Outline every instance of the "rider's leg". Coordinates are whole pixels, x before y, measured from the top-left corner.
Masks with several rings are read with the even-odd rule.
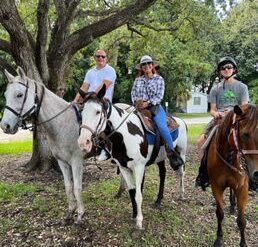
[[[184,164],[184,163],[182,159],[179,154],[174,151],[173,140],[170,134],[169,130],[167,126],[166,118],[166,114],[162,106],[160,106],[158,111],[154,117],[154,120],[162,137],[166,143],[168,147],[167,150],[167,155],[169,159],[170,163],[170,164],[174,170],[177,170],[180,166]]]
[[[198,153],[200,160],[203,156],[203,151],[202,147],[205,142],[205,134],[201,134],[197,141],[197,145]]]

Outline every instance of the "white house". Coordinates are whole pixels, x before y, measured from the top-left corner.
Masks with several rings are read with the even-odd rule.
[[[189,92],[190,97],[188,97],[182,96],[177,98],[177,106],[180,110],[181,111],[187,113],[206,113],[208,109],[208,103],[207,94],[198,91],[200,90],[196,87],[192,89],[190,93]]]
[[[208,109],[208,103],[207,94],[199,92],[193,91],[190,94],[190,98],[186,103],[186,110],[185,108],[186,113],[206,113]]]

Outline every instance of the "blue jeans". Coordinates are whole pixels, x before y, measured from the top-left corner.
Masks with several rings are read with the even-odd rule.
[[[162,137],[168,146],[170,150],[174,150],[173,141],[168,128],[167,126],[166,117],[166,113],[161,105],[160,105],[159,109],[157,113],[154,117],[154,120]]]

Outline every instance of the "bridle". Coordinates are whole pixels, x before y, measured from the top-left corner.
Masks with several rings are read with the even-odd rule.
[[[237,114],[235,113],[234,112],[233,119],[233,120],[228,137],[228,143],[231,135],[233,136],[233,145],[235,146],[235,150],[237,159],[237,163],[239,164],[239,168],[238,168],[234,166],[224,159],[220,153],[216,150],[219,157],[226,165],[236,172],[243,176],[245,175],[245,172],[243,171],[247,171],[246,155],[258,155],[258,150],[252,149],[254,150],[250,150],[242,149],[240,144],[241,144],[239,140],[239,124],[241,120],[244,120],[241,118],[237,120],[236,119]]]
[[[104,140],[100,140],[99,136],[100,138],[101,133],[103,133],[102,126],[103,128],[104,123],[108,122],[109,119],[112,112],[112,103],[109,101],[105,101],[105,98],[103,101],[101,116],[103,116],[103,118],[100,117],[99,123],[98,123],[95,131],[89,126],[85,124],[83,124],[80,126],[80,130],[84,128],[89,130],[90,131],[92,135],[91,140],[94,147],[95,145],[95,148],[101,147],[100,144],[105,141]],[[133,111],[132,109],[116,128],[111,131],[106,137],[107,138],[111,137],[123,124],[126,121]],[[126,109],[124,110],[126,110],[131,107],[131,106]]]
[[[29,87],[28,85],[28,81],[26,81],[26,84],[19,82],[18,83],[22,85],[26,88],[25,93],[22,104],[21,110],[18,112],[16,111],[12,108],[6,105],[5,108],[12,112],[12,113],[18,117],[18,119],[17,126],[22,128],[23,129],[34,129],[35,127],[45,123],[49,122],[64,112],[69,108],[71,107],[72,103],[70,104],[62,110],[53,116],[46,120],[41,122],[37,122],[38,115],[40,110],[45,93],[45,87],[44,85],[40,86],[42,87],[42,92],[40,97],[39,99],[38,92],[37,82],[33,81],[35,86],[34,99],[34,103],[32,107],[26,112],[22,114],[25,103],[27,99],[28,91]],[[31,117],[32,119],[32,124],[31,126],[27,126],[26,121]]]
[[[107,121],[111,114],[112,109],[111,105],[110,101],[107,107],[105,107],[104,103],[102,106],[102,110],[100,116],[100,118],[95,130],[94,130],[89,126],[85,124],[83,124],[80,126],[80,130],[83,129],[87,129],[91,132],[92,136],[91,135],[91,140],[93,144],[93,146],[97,148],[100,147],[101,140],[100,142],[99,137],[102,132],[103,132],[102,128]]]
[[[26,81],[26,84],[25,84],[21,82],[17,82],[26,88],[25,93],[20,111],[18,112],[16,111],[12,108],[6,105],[5,104],[5,108],[12,112],[14,115],[18,117],[18,124],[17,122],[18,127],[22,127],[24,129],[29,129],[33,127],[34,126],[27,127],[26,122],[26,121],[29,117],[33,117],[36,120],[40,110],[41,104],[42,103],[45,91],[45,88],[42,84],[42,93],[40,99],[38,95],[38,90],[37,85],[34,80],[35,90],[34,95],[34,103],[32,107],[27,111],[23,114],[22,114],[26,100],[27,100],[29,86],[28,85],[28,81]]]

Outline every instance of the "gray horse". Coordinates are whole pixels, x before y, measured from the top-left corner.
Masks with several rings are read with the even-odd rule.
[[[33,80],[29,79],[21,68],[17,69],[18,76],[13,76],[5,70],[5,74],[9,82],[5,93],[6,103],[4,114],[1,123],[1,127],[6,134],[14,134],[18,131],[18,127],[21,125],[22,121],[36,114],[38,124],[42,124],[47,134],[49,146],[61,169],[64,179],[65,189],[69,205],[66,220],[71,220],[77,206],[77,218],[75,222],[76,224],[80,224],[83,215],[85,211],[81,195],[82,189],[83,159],[83,155],[78,146],[77,141],[79,134],[79,126],[76,118],[75,111],[68,102],[57,96],[49,90],[42,84]]]

